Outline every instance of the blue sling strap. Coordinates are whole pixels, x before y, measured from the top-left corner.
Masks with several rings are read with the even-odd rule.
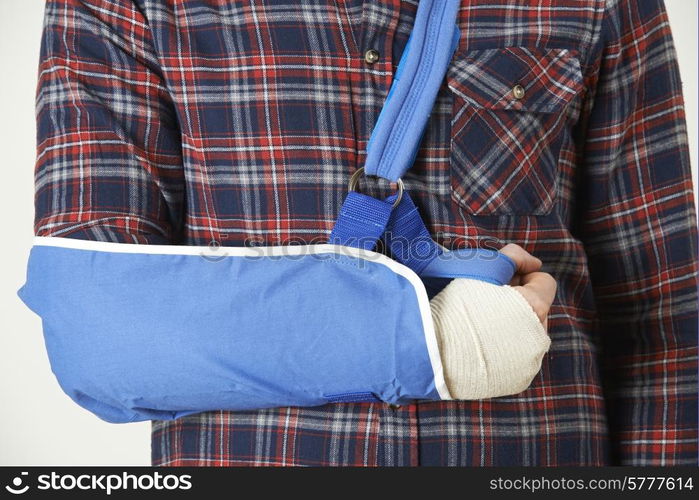
[[[398,66],[393,82],[368,144],[365,165],[366,175],[382,177],[395,183],[412,165],[437,94],[450,60],[458,44],[459,31],[455,22],[460,2],[456,0],[421,0],[411,34]]]
[[[516,267],[512,259],[494,249],[478,248],[467,248],[455,250],[446,250],[434,241],[426,228],[417,208],[407,192],[403,193],[398,204],[394,206],[398,195],[392,195],[383,200],[378,200],[356,192],[349,192],[330,237],[330,243],[365,249],[372,250],[379,238],[383,238],[394,259],[412,270],[423,278],[468,278],[477,279],[498,285],[508,284],[515,272]]]
[[[514,274],[516,267],[512,259],[496,250],[481,248],[467,248],[455,250],[446,250],[432,239],[407,191],[389,219],[384,237],[394,259],[410,268],[423,278],[472,278],[498,285],[508,284]]]
[[[377,199],[351,190],[344,201],[334,227],[329,238],[329,243],[371,250],[375,247],[376,243],[385,230],[393,209],[391,201]]]
[[[450,60],[459,41],[459,32],[455,20],[459,5],[459,0],[421,0],[412,32],[400,62],[390,90],[368,143],[364,174],[371,177],[381,177],[393,182],[400,182],[400,178],[413,164],[432,107]],[[353,191],[351,187],[330,236],[329,242],[371,250],[382,235],[394,258],[421,276],[444,278],[469,277],[501,285],[509,282],[516,269],[512,260],[503,254],[491,249],[465,249],[446,251],[433,241],[408,193],[403,193],[401,183],[401,192],[384,200],[378,200]]]

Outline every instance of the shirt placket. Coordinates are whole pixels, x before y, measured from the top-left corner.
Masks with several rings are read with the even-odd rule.
[[[357,148],[357,168],[364,165],[367,144],[393,80],[394,70],[406,42],[410,27],[401,26],[405,20],[401,14],[401,0],[363,0],[359,25],[348,23],[352,28],[356,52],[350,60],[352,79],[352,109]],[[417,404],[395,405],[377,404],[380,416],[379,434],[378,465],[387,466],[418,466]],[[367,193],[376,196],[386,196],[387,183],[366,185]],[[360,0],[351,0],[356,5]]]
[[[400,15],[401,4],[400,0],[379,1],[375,0],[363,0],[358,24],[351,24],[355,53],[351,54],[352,104],[352,111],[356,137],[357,151],[357,168],[364,166],[366,146],[393,80],[394,60],[394,38]],[[362,0],[349,0],[355,3]],[[368,192],[375,195],[383,194]]]

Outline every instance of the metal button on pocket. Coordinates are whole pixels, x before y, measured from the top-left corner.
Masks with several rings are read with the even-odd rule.
[[[519,100],[523,98],[525,94],[525,90],[524,89],[521,85],[517,84],[512,89],[512,93],[514,98]]]
[[[370,49],[365,52],[364,57],[365,62],[369,64],[373,64],[377,62],[379,60],[380,56],[379,52],[374,49]]]

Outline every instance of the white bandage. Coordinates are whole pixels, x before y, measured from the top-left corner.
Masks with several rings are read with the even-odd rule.
[[[551,341],[539,319],[530,305],[520,293],[509,285],[498,286],[480,280],[459,278],[452,281],[430,301],[431,309],[447,386],[453,399],[470,400],[517,394],[526,389],[540,369],[543,356],[548,350]]]

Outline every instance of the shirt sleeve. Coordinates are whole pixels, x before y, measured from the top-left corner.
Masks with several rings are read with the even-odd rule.
[[[157,244],[175,243],[181,236],[184,184],[180,136],[176,113],[157,58],[152,34],[146,19],[133,0],[48,0],[45,6],[36,97],[37,151],[35,170],[35,235],[54,236],[126,243]]]
[[[596,308],[595,339],[599,349],[600,368],[607,408],[613,463],[625,465],[697,464],[697,224],[693,196],[681,80],[672,36],[663,0],[609,0],[601,26],[598,51],[599,71],[583,111],[582,158],[576,198],[579,235],[587,255]]]

